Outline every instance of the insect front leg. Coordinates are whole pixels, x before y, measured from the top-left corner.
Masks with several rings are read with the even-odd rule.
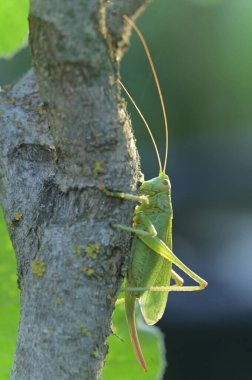
[[[137,221],[141,222],[144,225],[151,236],[157,236],[157,232],[154,225],[152,224],[150,220],[144,213],[145,212],[138,212],[134,218],[133,220],[137,223]]]
[[[134,227],[130,227],[119,224],[112,224],[112,227],[118,229],[123,230],[128,232],[137,234],[139,236],[149,236],[147,237],[156,236],[157,234],[157,232],[154,226],[150,221],[144,214],[143,212],[139,212],[134,218],[134,222],[137,226],[139,220],[139,222],[140,222],[146,227],[147,231],[140,228]]]
[[[139,236],[146,236],[150,237],[153,236],[150,232],[137,228],[130,227],[119,224],[112,224],[111,226],[114,228],[118,229],[132,233],[134,233],[138,235]]]
[[[142,204],[148,204],[149,202],[148,198],[146,196],[142,195],[138,196],[139,195],[133,195],[128,193],[120,192],[114,192],[109,190],[102,184],[101,183],[98,187],[104,194],[110,197],[114,197],[122,199],[125,199],[141,203]]]

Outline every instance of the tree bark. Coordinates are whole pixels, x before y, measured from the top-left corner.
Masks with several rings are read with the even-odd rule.
[[[139,162],[129,120],[125,110],[125,104],[120,97],[116,80],[118,76],[118,61],[127,46],[128,33],[122,18],[123,14],[133,15],[141,9],[146,0],[118,0],[109,2],[105,0],[31,0],[29,20],[30,24],[30,42],[35,74],[31,71],[11,89],[3,91],[0,95],[1,132],[0,137],[0,198],[17,258],[18,281],[21,292],[21,311],[16,351],[10,380],[32,380],[99,379],[107,350],[106,339],[110,332],[111,317],[117,293],[124,273],[123,264],[129,248],[130,235],[111,229],[110,222],[130,224],[133,208],[129,202],[106,198],[96,187],[101,183],[114,190],[132,191],[136,189],[139,173]]]

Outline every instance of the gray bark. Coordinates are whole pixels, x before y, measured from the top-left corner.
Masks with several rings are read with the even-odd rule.
[[[107,350],[106,339],[110,332],[111,317],[117,292],[122,281],[124,261],[128,251],[130,235],[113,230],[109,224],[113,222],[129,224],[132,216],[133,206],[127,202],[108,198],[97,189],[98,183],[104,183],[108,188],[134,192],[138,181],[139,163],[129,120],[115,81],[118,75],[117,58],[121,57],[127,45],[128,34],[122,18],[122,14],[134,15],[146,1],[58,0],[31,0],[30,15],[30,39],[35,75],[31,70],[14,88],[1,92],[0,107],[1,123],[0,146],[0,198],[17,259],[18,281],[21,292],[21,308],[19,330],[11,380],[30,380],[99,379]]]

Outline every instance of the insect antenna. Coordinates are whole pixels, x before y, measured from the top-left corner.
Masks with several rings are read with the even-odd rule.
[[[158,161],[159,167],[159,171],[162,172],[162,166],[160,156],[158,150],[157,145],[155,141],[154,137],[146,120],[140,110],[131,96],[122,82],[118,79],[118,82],[125,92],[134,106],[137,111],[139,115],[143,121],[147,129],[153,143],[156,153]]]
[[[165,173],[166,169],[168,154],[168,125],[165,107],[164,104],[162,93],[159,83],[158,79],[149,49],[145,40],[141,32],[132,20],[126,15],[123,15],[124,18],[136,32],[140,39],[145,50],[154,78],[155,82],[158,92],[161,104],[163,115],[165,127],[166,138],[165,153],[165,157],[163,169],[162,171]]]

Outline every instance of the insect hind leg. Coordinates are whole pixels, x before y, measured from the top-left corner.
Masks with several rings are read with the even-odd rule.
[[[207,282],[195,273],[189,268],[177,257],[175,255],[165,243],[157,237],[153,236],[152,237],[146,236],[140,236],[139,234],[139,239],[141,240],[156,253],[158,254],[179,268],[196,282],[198,283],[198,286],[191,287],[190,286],[188,290],[183,290],[186,291],[203,290],[208,284]],[[178,291],[174,289],[173,289],[173,291]],[[183,288],[187,288],[189,287],[185,287]],[[189,289],[192,288],[191,290]]]
[[[174,285],[170,285],[172,286],[148,287],[130,287],[122,288],[121,291],[126,292],[136,293],[148,291],[153,292],[173,292],[171,291],[181,292],[200,291],[204,289],[201,285],[195,286],[190,286]]]

